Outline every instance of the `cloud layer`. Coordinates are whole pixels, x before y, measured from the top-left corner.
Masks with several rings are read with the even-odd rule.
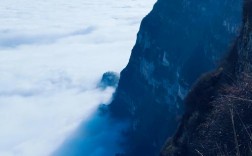
[[[114,90],[111,87],[104,91],[96,89],[96,85],[104,72],[109,71],[114,71],[118,72],[126,65],[133,45],[140,21],[148,12],[154,3],[154,0],[145,0],[144,2],[139,0],[123,0],[117,1],[107,0],[103,1],[97,0],[92,1],[82,0],[61,1],[59,0],[46,0],[42,1],[32,0],[2,0],[0,7],[0,74],[0,139],[0,156],[44,156],[49,155],[59,147],[68,138],[78,132],[77,128],[83,125],[90,123],[105,120],[98,117],[88,121],[100,103],[108,103]],[[84,126],[87,131],[91,128]]]

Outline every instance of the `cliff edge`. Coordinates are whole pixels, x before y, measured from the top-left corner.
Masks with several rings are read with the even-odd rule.
[[[235,43],[230,53],[223,63],[217,70],[202,77],[190,92],[185,101],[186,111],[181,124],[177,132],[173,138],[169,139],[165,147],[163,148],[161,156],[188,156],[199,155],[210,156],[214,155],[235,156],[247,156],[252,155],[252,84],[252,4],[252,0],[244,0],[243,13],[243,25],[240,34]]]
[[[183,101],[189,90],[201,74],[209,71],[215,69],[220,59],[225,53],[238,34],[238,31],[242,22],[242,0],[163,0],[158,0],[150,14],[144,18],[137,36],[137,40],[132,52],[128,65],[121,73],[119,83],[113,100],[109,107],[112,117],[119,120],[127,120],[130,126],[123,133],[125,142],[122,145],[124,149],[123,155],[130,156],[142,155],[147,156],[151,156],[158,155],[162,146],[167,138],[173,134],[177,128],[178,123],[183,111]]]

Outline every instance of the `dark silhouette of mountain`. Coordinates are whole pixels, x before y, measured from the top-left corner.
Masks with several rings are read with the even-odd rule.
[[[167,138],[173,134],[177,128],[178,123],[183,111],[183,107],[182,103],[189,90],[196,80],[201,74],[215,69],[220,59],[230,47],[233,42],[238,35],[242,20],[242,0],[158,0],[150,14],[143,19],[128,65],[121,73],[119,83],[113,100],[109,107],[110,112],[113,118],[129,122],[129,127],[123,131],[124,141],[122,146],[125,152],[119,155],[134,156],[151,156],[158,155],[162,146]]]
[[[162,151],[162,156],[192,156],[196,155],[209,156],[215,155],[228,156],[248,156],[252,155],[252,71],[252,0],[244,0],[243,13],[243,25],[240,34],[227,57],[217,70],[202,77],[189,93],[185,101],[186,111],[181,124],[176,134],[172,138],[168,140],[167,144]]]

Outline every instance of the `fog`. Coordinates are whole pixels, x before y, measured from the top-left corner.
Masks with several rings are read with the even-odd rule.
[[[107,71],[114,71],[119,73],[127,64],[131,50],[134,44],[141,19],[151,10],[154,0],[123,0],[117,1],[107,0],[101,1],[73,0],[69,1],[51,0],[38,1],[34,0],[1,0],[0,11],[0,105],[0,156],[45,156],[59,153],[63,149],[70,152],[85,152],[85,156],[111,154],[113,149],[119,150],[117,144],[119,129],[125,125],[107,120],[106,116],[97,115],[97,107],[102,103],[108,104],[115,89],[110,87],[103,91],[96,87],[103,73]],[[110,137],[111,144],[104,147],[99,146]],[[69,146],[70,150],[66,149],[68,143],[76,143]],[[79,151],[80,147],[84,151]]]

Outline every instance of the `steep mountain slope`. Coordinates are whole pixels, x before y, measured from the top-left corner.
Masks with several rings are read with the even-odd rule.
[[[252,155],[252,84],[252,10],[252,0],[245,0],[244,3],[243,26],[240,35],[234,45],[229,55],[224,62],[215,72],[208,74],[202,78],[198,82],[189,94],[185,101],[187,109],[182,121],[182,123],[174,137],[170,139],[162,152],[161,156],[183,156],[202,155],[206,156],[217,155],[233,156],[231,155],[242,156],[247,156]]]
[[[111,115],[115,118],[129,120],[129,127],[124,133],[126,142],[123,145],[125,149],[125,155],[138,155],[153,156],[158,154],[166,138],[174,132],[177,126],[177,121],[182,111],[182,102],[189,89],[198,77],[203,73],[215,68],[219,58],[225,53],[234,39],[235,39],[241,23],[242,5],[241,0],[178,0],[174,1],[170,0],[158,0],[150,14],[143,19],[140,30],[127,67],[121,72],[121,76],[118,87],[113,100],[110,106]]]

